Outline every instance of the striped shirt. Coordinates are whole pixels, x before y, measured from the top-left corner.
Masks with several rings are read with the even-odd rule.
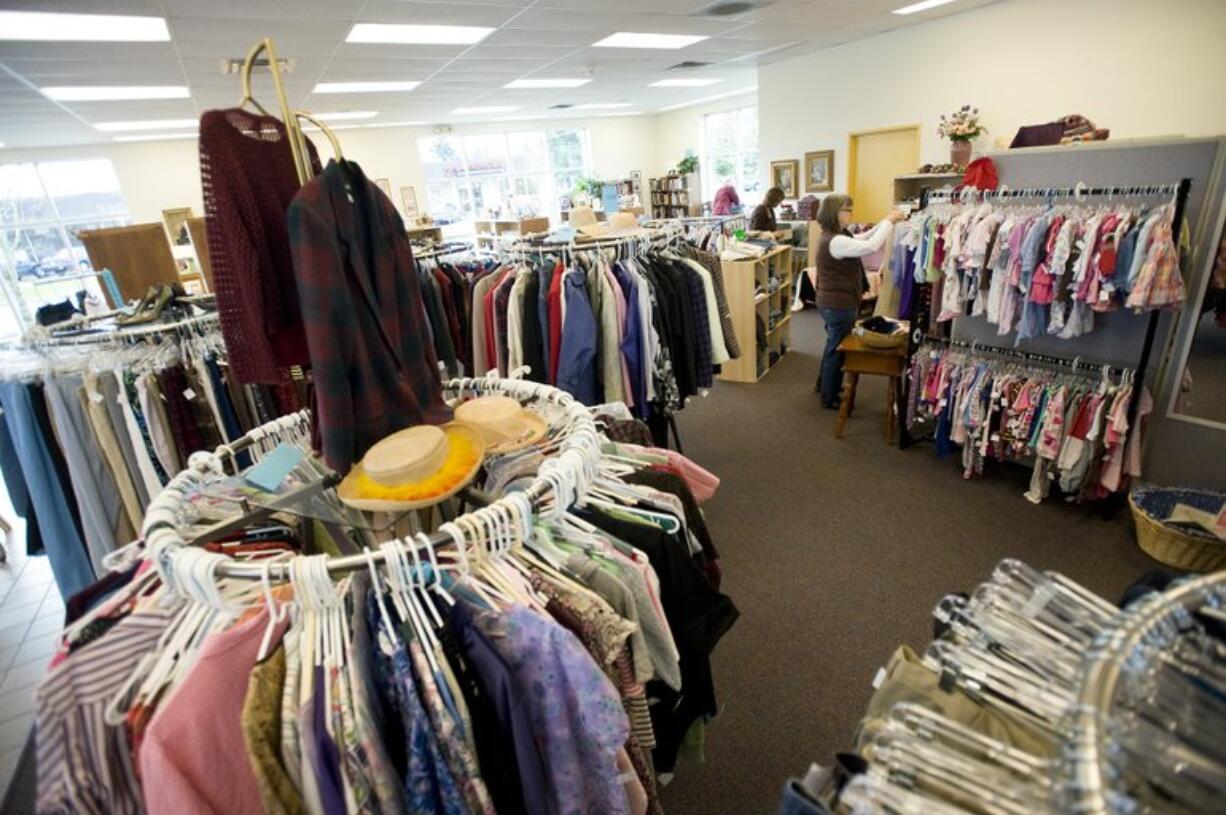
[[[153,650],[177,610],[154,607],[131,613],[103,637],[80,648],[45,676],[36,690],[37,812],[116,815],[143,811],[140,788],[133,771],[129,741],[124,724],[110,725],[104,721],[104,711],[143,656]]]

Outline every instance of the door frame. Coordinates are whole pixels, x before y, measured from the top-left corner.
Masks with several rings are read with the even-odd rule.
[[[918,171],[920,164],[921,149],[920,145],[921,133],[921,124],[917,123],[881,127],[852,131],[848,133],[848,177],[847,195],[854,195],[857,178],[858,138],[862,136],[868,136],[891,132],[914,131],[915,135],[915,148],[913,160],[914,171]]]

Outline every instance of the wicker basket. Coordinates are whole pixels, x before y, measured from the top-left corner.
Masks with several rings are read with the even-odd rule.
[[[1226,543],[1207,532],[1169,524],[1165,521],[1177,504],[1185,504],[1206,512],[1218,513],[1226,501],[1226,495],[1210,491],[1187,488],[1166,488],[1139,486],[1130,492],[1129,501],[1136,527],[1137,537],[1140,548],[1156,559],[1168,565],[1189,571],[1208,572],[1226,568]]]
[[[886,350],[900,347],[907,342],[908,332],[904,330],[887,335],[871,331],[862,330],[856,332],[856,337],[865,345],[871,348]]]

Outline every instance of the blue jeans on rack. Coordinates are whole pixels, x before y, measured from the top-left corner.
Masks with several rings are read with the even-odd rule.
[[[38,518],[45,546],[60,595],[67,599],[94,582],[95,576],[82,539],[74,523],[69,503],[74,497],[65,495],[48,446],[57,442],[45,438],[35,415],[29,388],[18,381],[0,382],[0,404],[4,408],[1,420],[5,421],[24,475],[31,502]]]
[[[837,347],[853,328],[856,315],[856,309],[839,309],[820,307],[819,311],[825,324],[826,334],[826,343],[821,365],[820,382],[822,404],[826,407],[838,407],[842,385],[842,354],[837,352]]]

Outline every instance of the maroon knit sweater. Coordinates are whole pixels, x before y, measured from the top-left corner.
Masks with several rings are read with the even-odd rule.
[[[310,363],[293,272],[285,213],[300,186],[285,128],[277,118],[255,115],[239,108],[208,111],[201,117],[199,141],[202,185],[210,259],[222,331],[233,372],[242,383],[276,384],[286,380],[288,366]],[[311,161],[318,173],[318,157],[310,146]]]

